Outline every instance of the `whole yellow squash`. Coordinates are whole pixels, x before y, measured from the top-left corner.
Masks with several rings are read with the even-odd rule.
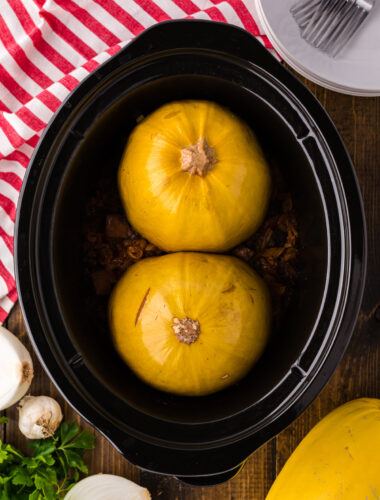
[[[266,499],[267,500],[374,500],[380,498],[380,399],[361,398],[347,403],[337,408],[320,421],[301,442],[289,459],[275,481]]]
[[[218,391],[236,382],[246,374],[263,351],[269,334],[271,318],[269,293],[264,282],[248,265],[235,257],[195,253],[175,253],[157,257],[144,259],[130,267],[117,284],[112,294],[109,306],[110,327],[116,348],[121,356],[135,373],[147,383],[161,390],[183,395],[204,395]]]
[[[221,252],[230,249],[251,235],[261,223],[265,214],[270,194],[270,172],[262,151],[251,129],[230,111],[212,102],[190,100],[169,103],[156,110],[135,127],[129,138],[119,170],[118,178],[121,197],[129,220],[136,230],[157,246],[167,251],[191,250]]]

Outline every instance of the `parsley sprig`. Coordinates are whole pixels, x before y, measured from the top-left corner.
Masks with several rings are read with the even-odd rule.
[[[93,449],[95,437],[92,433],[86,430],[80,433],[77,423],[63,423],[52,438],[30,441],[29,445],[33,451],[32,456],[27,456],[10,444],[5,444],[0,439],[0,500],[52,500],[61,499],[67,492],[79,479],[81,473],[88,474],[88,470],[83,460],[83,454],[85,450]],[[7,423],[6,417],[0,417],[0,423]]]

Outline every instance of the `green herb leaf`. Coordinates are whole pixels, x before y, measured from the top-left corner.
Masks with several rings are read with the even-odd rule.
[[[55,451],[56,447],[55,443],[53,439],[54,438],[46,438],[48,439],[35,440],[28,442],[28,446],[34,450],[34,455],[36,458],[42,456],[49,454],[50,454]]]
[[[61,446],[63,446],[70,441],[73,437],[77,435],[79,431],[79,427],[77,423],[63,423],[60,427]]]
[[[48,466],[53,466],[55,464],[55,460],[53,456],[54,455],[45,455],[47,456],[39,457],[39,458],[45,462]]]
[[[7,460],[8,458],[8,452],[4,449],[0,448],[0,464]],[[1,500],[1,496],[0,498]]]
[[[18,450],[16,448],[9,444],[6,444],[4,449],[8,452],[10,461],[11,460],[14,461],[18,459],[22,459],[23,458],[23,454]]]
[[[64,450],[64,454],[66,458],[67,462],[69,466],[77,469],[86,474],[88,474],[88,470],[82,458],[78,453],[71,450]]]
[[[8,421],[7,417],[3,416],[1,417],[0,418],[0,424],[7,424],[8,422]]]
[[[54,487],[50,484],[49,483],[45,483],[43,490],[46,500],[55,500],[57,497]]]
[[[34,469],[38,467],[39,465],[39,461],[34,458],[30,457],[23,457],[21,463],[21,464],[25,466],[29,469]]]
[[[94,434],[87,430],[85,430],[74,439],[65,446],[67,448],[78,448],[87,450],[92,449],[95,447],[95,438]]]
[[[40,492],[37,490],[36,489],[33,493],[29,494],[28,500],[39,500],[40,496]]]
[[[12,478],[12,484],[17,485],[28,486],[32,486],[33,484],[33,480],[30,476],[26,469],[21,466],[19,466],[14,468],[14,474]]]
[[[60,467],[57,467],[57,474],[60,479],[64,478],[63,477],[67,478],[68,474],[69,467],[67,463],[66,458],[62,450],[57,450],[57,456]]]
[[[9,489],[8,484],[5,484],[5,485],[2,491],[1,492],[0,500],[12,500],[9,494]]]
[[[43,486],[44,486],[46,481],[44,477],[39,473],[36,473],[34,477],[34,482],[35,486],[38,490],[42,490]]]
[[[74,482],[70,487],[74,486],[75,483],[79,481],[79,479],[80,475],[78,470],[76,470],[74,471],[73,480]]]

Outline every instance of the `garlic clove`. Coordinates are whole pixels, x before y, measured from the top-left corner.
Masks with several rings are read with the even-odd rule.
[[[103,500],[107,499],[118,500],[151,500],[151,496],[148,490],[125,478],[118,476],[107,474],[97,474],[86,478],[77,483],[66,495],[64,500]]]
[[[3,410],[18,402],[25,394],[29,388],[33,377],[33,365],[31,357],[24,345],[20,342],[18,338],[6,329],[0,326],[0,410]]]
[[[53,398],[46,396],[25,396],[21,401],[18,407],[19,413],[19,429],[28,439],[44,439],[53,436],[62,421],[63,415],[60,406]]]

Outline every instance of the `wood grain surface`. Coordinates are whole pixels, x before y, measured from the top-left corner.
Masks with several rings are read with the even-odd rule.
[[[140,471],[128,463],[101,435],[97,434],[96,450],[85,457],[91,473],[104,472],[122,475],[148,487],[154,500],[263,500],[276,476],[295,447],[317,421],[338,405],[357,397],[380,397],[380,98],[360,98],[338,94],[321,88],[303,79],[331,116],[342,136],[355,165],[363,196],[367,218],[369,253],[367,280],[362,308],[352,341],[337,370],[321,394],[314,402],[294,423],[252,455],[241,472],[234,479],[217,487],[197,488],[184,485],[174,479]],[[77,420],[83,428],[91,428],[63,400],[34,356],[36,374],[31,389],[32,394],[48,394],[58,399],[63,406],[66,420]],[[0,426],[0,437],[24,449],[26,442],[18,432],[16,409],[6,411],[10,421],[7,426]],[[9,318],[8,327],[31,349],[20,310],[16,305]]]

